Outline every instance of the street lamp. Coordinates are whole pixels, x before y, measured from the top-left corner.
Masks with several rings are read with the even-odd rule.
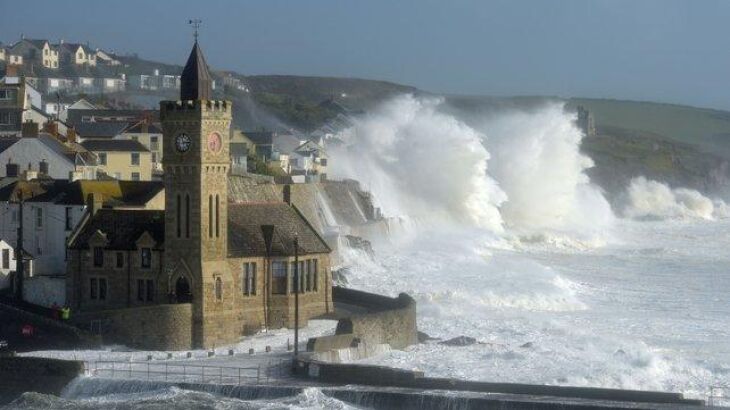
[[[295,288],[295,323],[294,346],[294,354],[295,360],[298,359],[299,341],[299,296],[300,282],[299,271],[298,248],[298,236],[295,232],[294,243],[295,267],[294,272],[295,282],[294,280]]]

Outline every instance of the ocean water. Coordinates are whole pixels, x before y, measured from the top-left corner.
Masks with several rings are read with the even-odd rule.
[[[478,340],[477,345],[451,347],[432,342],[371,358],[365,362],[423,370],[428,375],[491,381],[519,382],[684,392],[689,397],[706,398],[713,386],[730,386],[730,222],[725,201],[687,188],[670,186],[637,175],[611,207],[605,193],[591,182],[585,171],[594,163],[579,150],[583,135],[574,123],[575,116],[554,103],[531,111],[459,115],[443,108],[443,100],[400,96],[368,114],[339,136],[350,146],[332,152],[332,175],[363,180],[390,221],[390,236],[372,238],[377,255],[373,261],[356,250],[342,249],[344,264],[350,266],[349,285],[378,293],[406,292],[417,298],[420,330],[442,340],[464,335]]]
[[[597,248],[570,248],[541,243],[505,243],[478,229],[449,232],[424,232],[408,243],[379,248],[375,262],[361,255],[352,255],[353,267],[348,278],[352,287],[383,293],[407,292],[418,300],[419,330],[442,340],[464,335],[477,338],[477,345],[451,348],[434,341],[369,359],[365,362],[422,370],[428,375],[490,381],[607,387],[684,392],[688,397],[706,398],[712,386],[730,386],[730,226],[730,220],[633,221],[620,220],[612,243]]]

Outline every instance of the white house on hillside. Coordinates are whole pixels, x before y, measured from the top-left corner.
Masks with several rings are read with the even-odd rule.
[[[0,153],[0,177],[13,176],[19,175],[8,175],[6,164],[17,164],[19,173],[29,170],[40,174],[44,174],[54,179],[96,179],[96,159],[93,154],[77,146],[73,148],[64,144],[50,134],[40,133],[35,134],[27,135],[21,138]]]

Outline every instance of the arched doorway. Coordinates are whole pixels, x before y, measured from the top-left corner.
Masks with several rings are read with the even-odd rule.
[[[191,303],[193,298],[191,290],[190,285],[186,277],[180,276],[175,283],[175,287],[176,303]]]

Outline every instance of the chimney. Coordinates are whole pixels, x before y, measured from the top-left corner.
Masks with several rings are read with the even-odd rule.
[[[58,137],[58,124],[54,121],[50,120],[44,124],[44,131],[48,133],[57,137]]]
[[[83,179],[83,172],[74,170],[69,172],[69,181],[72,182]]]
[[[70,127],[67,129],[67,133],[66,138],[68,143],[76,143],[77,137],[74,127]]]
[[[283,190],[283,200],[286,204],[291,205],[291,185],[284,185]]]
[[[9,177],[18,177],[19,173],[19,165],[11,162],[10,158],[8,162],[6,165],[6,176]]]
[[[38,123],[28,120],[22,124],[22,138],[37,138],[39,133]]]
[[[86,203],[89,213],[93,216],[98,210],[102,208],[103,202],[102,196],[98,193],[92,192],[87,197]]]
[[[8,64],[6,67],[6,71],[5,76],[8,77],[17,77],[18,75],[18,65]]]
[[[38,172],[30,169],[29,169],[25,171],[24,171],[22,176],[22,180],[26,181],[30,181],[38,178]]]

